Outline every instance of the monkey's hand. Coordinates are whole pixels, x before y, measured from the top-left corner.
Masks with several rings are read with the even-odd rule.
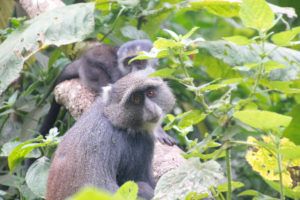
[[[154,133],[155,137],[160,143],[169,145],[170,146],[174,146],[172,145],[176,144],[176,140],[170,136],[163,130],[161,126],[157,126],[155,129]]]

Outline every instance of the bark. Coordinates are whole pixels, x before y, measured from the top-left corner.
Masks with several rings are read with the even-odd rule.
[[[55,98],[57,102],[66,107],[72,116],[77,120],[83,112],[88,109],[94,100],[96,95],[82,85],[79,80],[73,79],[74,80],[65,81],[57,86],[54,91]],[[170,146],[161,144],[156,141],[155,148],[153,164],[154,175],[156,180],[157,180],[165,173],[171,170],[176,168],[186,160],[180,155],[183,153],[181,149],[176,146]]]
[[[21,6],[26,12],[30,18],[34,18],[34,17],[39,15],[44,12],[47,11],[51,10],[57,7],[60,7],[66,5],[60,0],[19,0],[19,2]]]

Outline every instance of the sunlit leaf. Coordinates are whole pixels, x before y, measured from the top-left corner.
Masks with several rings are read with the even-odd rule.
[[[225,184],[221,184],[217,186],[217,191],[222,192],[227,192],[228,190],[228,183],[223,183]],[[244,184],[240,182],[233,181],[231,182],[232,186],[232,191],[234,191],[234,190],[239,188],[244,187]]]
[[[194,110],[186,112],[182,114],[181,114],[180,118],[181,118],[178,124],[179,127],[181,128],[185,128],[199,123],[203,120],[205,119],[206,115],[202,111],[198,110]]]
[[[300,127],[300,105],[295,105],[297,106],[294,106],[289,114],[293,119],[292,120],[288,127],[284,130],[283,135],[285,137],[286,137],[296,144],[299,145],[300,145],[300,133],[299,135]]]
[[[124,183],[118,190],[115,195],[117,197],[124,200],[135,200],[137,199],[138,191],[138,186],[135,182],[131,181],[127,181],[129,182]]]
[[[269,73],[273,70],[278,69],[282,69],[286,67],[286,66],[278,62],[271,60],[269,61],[267,61],[264,65],[266,74],[267,73]]]
[[[30,152],[39,147],[46,146],[46,144],[44,143],[37,143],[42,141],[42,138],[40,137],[33,139],[22,143],[15,147],[9,155],[8,158],[8,165],[11,171],[13,171],[16,166],[27,156]]]
[[[209,197],[208,193],[205,193],[199,194],[195,192],[190,192],[185,198],[185,200],[199,200],[204,199],[208,197]]]
[[[227,41],[232,42],[238,45],[248,45],[252,43],[252,41],[246,37],[242,36],[238,36],[239,35],[235,36],[227,37],[222,38]]]
[[[270,29],[273,25],[274,21],[274,14],[270,7],[265,0],[243,0],[241,6],[240,12],[239,14],[244,25],[247,27],[253,28],[260,31],[266,31]]]
[[[165,68],[158,70],[151,74],[150,76],[153,77],[158,76],[164,78],[173,78],[173,75],[176,70],[174,69],[168,68]]]
[[[292,45],[291,42],[300,32],[300,27],[296,27],[290,30],[277,33],[272,36],[272,40],[276,45],[283,46],[288,46]]]
[[[291,117],[272,112],[268,111],[252,110],[245,110],[243,111],[239,111],[234,113],[233,116],[237,119],[246,124],[252,127],[257,128],[263,130],[275,130],[280,128],[281,127],[287,127],[291,121],[292,119]]]
[[[96,188],[88,187],[84,187],[86,188],[83,188],[78,192],[74,195],[71,197],[67,199],[70,200],[122,200],[121,198],[115,197],[111,194],[109,194],[109,193]]]
[[[278,167],[277,162],[277,153],[266,148],[267,144],[274,144],[274,140],[270,137],[264,136],[262,143],[258,143],[258,140],[252,137],[248,137],[247,142],[252,143],[257,143],[259,146],[254,146],[248,150],[246,155],[246,159],[253,169],[253,170],[257,172],[265,179],[271,181],[279,181]],[[290,170],[294,167],[300,166],[300,159],[291,159],[287,156],[282,156],[282,169],[283,185],[286,187],[293,187],[293,182],[295,177],[292,176],[292,171]],[[294,143],[293,143],[286,138],[280,139],[280,148],[283,153],[286,149],[291,149],[294,147],[299,150]]]
[[[159,38],[154,42],[153,46],[158,49],[162,49],[171,48],[182,46],[180,42],[177,42],[171,39]]]

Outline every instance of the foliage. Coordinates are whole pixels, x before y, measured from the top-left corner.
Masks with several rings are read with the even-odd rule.
[[[112,1],[96,0],[95,3],[84,3],[54,9],[31,20],[12,18],[10,26],[0,31],[2,43],[0,47],[0,94],[2,92],[0,108],[0,143],[1,147],[0,186],[0,199],[35,199],[44,197],[50,159],[59,140],[58,133],[64,133],[74,122],[64,111],[60,113],[57,129],[52,129],[46,139],[36,136],[40,123],[39,119],[47,112],[53,83],[61,70],[68,62],[76,46],[85,39],[97,39],[107,44],[118,45],[130,39],[151,38],[155,43],[150,53],[142,52],[130,61],[138,59],[160,58],[160,68],[151,76],[159,76],[169,80],[177,99],[177,106],[173,113],[166,116],[164,129],[172,132],[185,152],[184,157],[188,159],[188,164],[166,174],[159,180],[155,193],[155,199],[175,199],[174,195],[183,199],[202,199],[210,196],[216,199],[245,199],[283,199],[290,198],[299,199],[299,160],[300,156],[299,121],[300,86],[299,77],[300,52],[298,50],[300,29],[294,24],[288,24],[287,19],[295,17],[294,9],[278,7],[263,0],[196,0],[178,1],[160,0]],[[136,199],[138,188],[133,182],[127,182],[114,195],[91,188],[83,190],[70,199]],[[246,163],[246,159],[253,171],[244,172],[237,177],[235,175]],[[27,170],[24,164],[28,158],[38,158]]]

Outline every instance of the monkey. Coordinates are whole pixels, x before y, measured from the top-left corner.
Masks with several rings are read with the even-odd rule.
[[[138,196],[145,199],[151,199],[154,194],[155,182],[153,178],[152,165],[152,161],[154,146],[154,137],[153,132],[155,128],[160,122],[162,117],[171,110],[175,103],[175,98],[166,83],[159,77],[150,78],[146,76],[145,69],[128,74],[104,90],[103,94],[97,98],[88,111],[84,113],[64,136],[55,153],[50,167],[47,184],[46,200],[62,200],[75,193],[83,186],[92,186],[100,188],[110,192],[115,192],[125,182],[131,180],[136,182],[139,187]]]
[[[84,85],[98,94],[100,92],[101,86],[104,86],[110,83],[114,82],[121,77],[120,70],[117,69],[117,49],[113,47],[106,45],[102,44],[98,44],[91,48],[78,59],[66,66],[56,80],[53,88],[60,83],[64,81],[76,78],[80,78]],[[45,118],[39,131],[44,138],[49,131],[53,127],[60,110],[61,105],[59,104],[53,99],[48,113]]]
[[[154,72],[155,68],[158,63],[158,59],[142,60],[137,60],[130,63],[128,62],[139,53],[137,52],[144,51],[149,52],[153,46],[152,41],[143,39],[145,40],[135,40],[127,42],[117,48],[102,44],[98,44],[90,49],[77,60],[76,60],[67,66],[56,80],[55,85],[57,85],[63,81],[75,78],[79,78],[85,86],[98,94],[102,92],[102,87],[106,86],[115,82],[122,77],[131,72],[146,69],[150,72]],[[61,106],[53,99],[50,109],[43,122],[39,132],[45,137],[49,130],[53,127]],[[157,140],[164,144],[173,145],[177,142],[164,131],[161,126],[156,127],[155,135]]]

